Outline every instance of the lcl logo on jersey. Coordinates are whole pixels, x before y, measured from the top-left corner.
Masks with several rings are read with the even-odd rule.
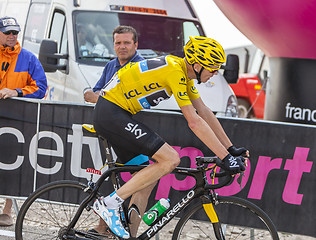
[[[146,135],[148,133],[144,132],[143,131],[143,130],[139,128],[137,128],[138,126],[138,124],[135,124],[135,125],[132,123],[127,123],[127,127],[126,125],[125,130],[126,130],[132,133],[136,136],[136,139],[138,139]]]
[[[190,91],[194,94],[198,94],[198,92],[195,86],[192,86],[190,89]]]
[[[177,95],[178,98],[182,100],[189,100],[187,92],[178,92]]]

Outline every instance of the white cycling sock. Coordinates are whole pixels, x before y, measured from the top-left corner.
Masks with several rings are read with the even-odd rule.
[[[113,193],[108,196],[104,198],[103,199],[104,203],[105,203],[107,208],[111,209],[115,209],[119,207],[120,207],[120,205],[125,201],[122,198],[117,195],[116,191],[113,192]]]

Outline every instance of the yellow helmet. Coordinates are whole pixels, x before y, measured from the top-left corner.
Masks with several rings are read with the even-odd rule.
[[[190,39],[184,47],[184,51],[186,59],[189,64],[199,63],[205,68],[212,71],[219,69],[221,65],[226,61],[225,53],[222,47],[216,40],[209,38],[200,36],[192,37],[190,35]],[[214,66],[217,67],[219,68],[214,68]]]

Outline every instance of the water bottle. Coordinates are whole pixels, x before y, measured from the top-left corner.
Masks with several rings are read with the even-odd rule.
[[[169,199],[166,199],[162,198],[149,210],[145,213],[143,217],[143,221],[148,225],[150,225],[162,214],[170,207]]]

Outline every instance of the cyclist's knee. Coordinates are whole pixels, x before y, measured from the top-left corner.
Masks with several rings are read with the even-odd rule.
[[[180,161],[179,155],[177,151],[168,144],[166,143],[157,151],[153,157],[156,161],[164,165],[165,169],[166,170],[170,172],[176,167],[179,165]]]
[[[166,154],[166,156],[165,154],[166,159],[165,163],[169,166],[169,170],[170,172],[177,167],[180,163],[180,158],[178,152],[176,151],[170,146],[169,150]]]
[[[171,162],[173,165],[173,169],[177,167],[180,163],[180,158],[178,152],[177,153],[174,149],[173,154],[171,157]]]

